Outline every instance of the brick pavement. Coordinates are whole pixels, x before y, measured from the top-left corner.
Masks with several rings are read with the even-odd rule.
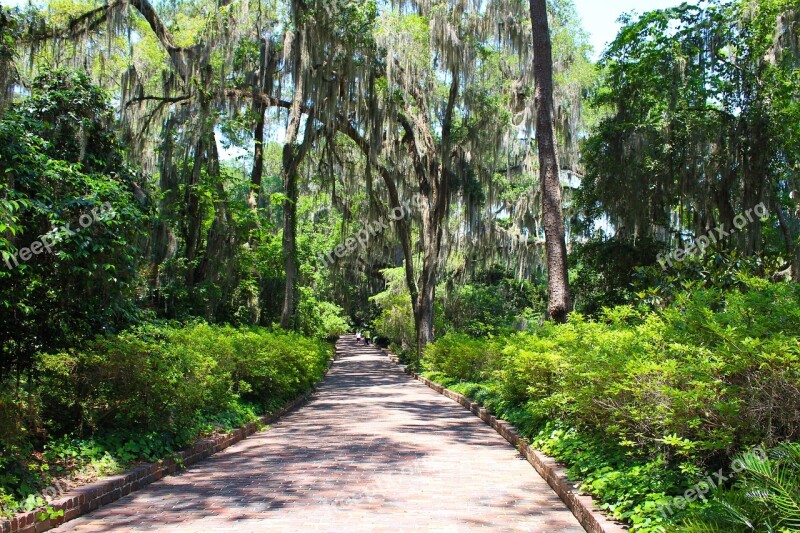
[[[59,528],[54,531],[96,532],[149,531],[197,532],[266,532],[329,531],[333,532],[392,531],[424,531],[457,532],[474,530],[577,533],[584,531],[567,508],[533,469],[503,438],[455,402],[440,395],[391,366],[383,354],[371,347],[356,346],[351,336],[339,342],[340,355],[309,404],[279,420],[275,425],[184,471],[164,479]]]

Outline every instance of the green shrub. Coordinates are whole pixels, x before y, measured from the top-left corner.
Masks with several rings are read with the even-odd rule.
[[[478,272],[469,277],[467,283],[463,285],[446,282],[438,289],[437,300],[441,302],[443,318],[447,331],[463,332],[476,337],[483,337],[502,334],[511,328],[519,326],[525,316],[542,317],[546,308],[546,279],[520,280],[513,271],[496,266]]]
[[[576,310],[585,315],[594,317],[599,315],[603,308],[626,304],[633,300],[632,285],[636,278],[637,271],[655,264],[662,245],[647,239],[637,239],[635,246],[618,238],[601,239],[574,243],[570,256],[570,286]]]
[[[36,493],[52,478],[88,464],[104,461],[117,465],[165,457],[203,434],[230,429],[255,420],[257,415],[276,409],[309,388],[322,377],[332,350],[329,344],[294,333],[273,332],[263,328],[240,329],[197,323],[186,325],[149,325],[94,339],[81,348],[53,354],[37,354],[34,373],[16,383],[8,379],[0,390],[0,425],[0,503],[8,512],[41,504]]]
[[[373,321],[373,327],[378,336],[390,340],[392,350],[398,355],[413,362],[416,356],[416,333],[411,299],[405,281],[405,275],[404,268],[385,269],[381,271],[387,281],[387,290],[370,298],[381,310],[380,315]]]
[[[214,412],[227,408],[233,400],[230,377],[218,369],[218,363],[232,356],[231,330],[199,324],[184,329],[143,327],[131,330],[116,336],[98,337],[81,349],[53,355],[42,354],[38,358],[38,370],[42,383],[38,388],[44,407],[45,418],[59,425],[49,428],[57,434],[79,429],[84,435],[115,428],[144,432],[167,431],[180,434],[194,427],[202,411]]]
[[[140,312],[136,306],[137,275],[144,259],[142,251],[150,213],[134,193],[137,172],[126,162],[127,156],[114,127],[114,115],[106,92],[92,84],[86,74],[57,70],[39,75],[32,83],[29,96],[0,117],[0,230],[0,373],[31,369],[37,349],[61,350],[76,345],[98,333],[123,328],[136,321]],[[42,244],[43,235],[50,244],[27,261],[18,256],[36,243]],[[68,225],[75,229],[85,216],[94,222],[79,232],[61,230]]]
[[[426,370],[442,373],[446,375],[464,381],[478,381],[489,378],[492,371],[496,369],[498,361],[498,354],[492,341],[472,338],[464,334],[453,333],[445,336],[435,343],[430,345],[426,349],[424,357],[424,366]]]
[[[671,305],[657,312],[625,306],[604,310],[596,321],[574,314],[566,326],[548,323],[501,340],[477,341],[464,335],[448,335],[427,349],[423,364],[438,380],[479,382],[468,387],[470,397],[481,394],[481,401],[574,468],[571,472],[584,481],[584,488],[597,496],[614,516],[630,521],[636,531],[654,531],[665,521],[658,512],[658,504],[690,487],[702,473],[728,466],[736,453],[762,443],[770,446],[800,440],[800,288],[797,284],[774,283],[741,276],[739,290],[726,292],[713,288],[675,294]]]
[[[312,386],[323,374],[330,351],[329,346],[295,333],[286,332],[266,334],[259,330],[251,330],[234,338],[235,355],[225,364],[242,397],[260,405],[264,408],[277,407]]]
[[[350,325],[343,309],[339,306],[330,302],[320,301],[314,297],[311,288],[304,287],[300,289],[301,297],[298,309],[299,330],[308,336],[333,341],[350,330]]]

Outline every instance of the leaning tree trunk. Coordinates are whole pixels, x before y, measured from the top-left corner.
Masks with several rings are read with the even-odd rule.
[[[365,157],[368,164],[376,169],[382,178],[389,194],[390,204],[393,209],[400,209],[402,205],[399,192],[393,174],[377,160],[367,141],[352,124],[345,120],[341,120],[337,126],[358,145]],[[397,233],[403,251],[406,282],[409,292],[416,331],[419,331],[419,314],[418,309],[419,295],[413,261],[410,219],[402,218],[396,222]]]
[[[541,191],[543,206],[542,210],[548,273],[549,316],[556,322],[566,322],[571,306],[563,214],[563,207],[559,175],[559,168],[555,140],[553,89],[553,72],[552,49],[547,12],[546,0],[530,0],[530,8],[533,31],[535,90],[535,104],[537,115],[536,137],[539,154]]]

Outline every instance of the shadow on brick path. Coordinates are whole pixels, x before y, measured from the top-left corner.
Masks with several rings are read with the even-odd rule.
[[[430,531],[453,532],[479,530],[554,533],[583,531],[576,519],[534,470],[505,440],[458,404],[438,394],[399,371],[374,347],[357,346],[352,335],[338,342],[339,357],[310,402],[270,427],[198,464],[60,527],[55,531],[110,532],[135,531],[216,532],[293,532]]]

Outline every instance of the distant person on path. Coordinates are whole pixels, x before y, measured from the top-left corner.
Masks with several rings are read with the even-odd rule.
[[[360,331],[357,331],[356,334],[356,344],[361,344],[361,342],[362,336]]]

